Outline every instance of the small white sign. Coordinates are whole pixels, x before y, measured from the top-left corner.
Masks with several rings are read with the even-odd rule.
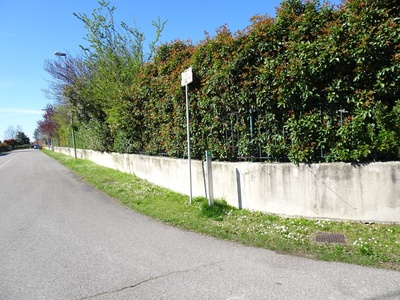
[[[192,67],[187,68],[185,71],[181,73],[182,78],[181,81],[181,86],[184,86],[192,82],[193,80],[193,76]]]

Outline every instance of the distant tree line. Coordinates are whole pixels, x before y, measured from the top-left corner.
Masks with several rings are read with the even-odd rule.
[[[316,1],[284,0],[274,16],[254,16],[249,27],[233,34],[225,25],[218,29],[215,36],[207,36],[197,44],[178,40],[155,47],[165,23],[155,22],[156,36],[147,57],[143,54],[143,34],[123,23],[119,27],[114,25],[113,10],[103,1],[99,2],[100,8],[94,11],[91,19],[84,15],[75,15],[84,23],[87,30],[88,47],[84,47],[82,56],[46,62],[45,69],[54,77],[48,91],[57,101],[48,120],[53,122],[48,133],[60,146],[71,146],[71,128],[75,128],[78,147],[96,150],[182,157],[186,155],[186,131],[184,89],[180,85],[181,72],[192,65],[195,81],[189,85],[192,154],[194,158],[202,158],[205,149],[212,150],[214,158],[221,160],[264,160],[296,162],[398,160],[400,155],[400,4],[394,0],[348,0],[338,7]]]
[[[22,132],[18,133],[21,134],[16,138],[18,139],[5,139],[2,143],[0,140],[0,152],[4,151],[15,150],[13,149],[24,147],[24,148],[29,147],[30,147],[30,139]]]
[[[22,130],[21,126],[17,125],[16,127],[12,126],[10,126],[5,130],[4,134],[6,138],[2,143],[0,140],[0,152],[2,151],[6,151],[14,149],[18,147],[19,146],[25,146],[30,145],[30,139]]]

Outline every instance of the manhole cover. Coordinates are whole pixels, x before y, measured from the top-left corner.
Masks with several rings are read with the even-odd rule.
[[[318,233],[316,237],[316,242],[323,243],[337,243],[346,244],[347,240],[346,236],[343,234],[322,233]]]

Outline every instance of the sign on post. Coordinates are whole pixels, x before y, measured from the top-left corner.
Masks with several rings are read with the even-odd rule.
[[[192,181],[191,166],[190,145],[190,132],[189,123],[190,125],[189,118],[189,110],[188,89],[188,84],[192,82],[193,78],[192,67],[190,67],[181,73],[182,78],[181,79],[181,86],[185,86],[186,102],[186,108],[187,128],[187,135],[188,155],[189,174],[190,188],[190,203],[191,205],[193,201],[192,192]]]
[[[185,86],[189,84],[193,81],[193,78],[192,67],[187,68],[185,71],[181,73],[182,77],[181,82],[181,86]]]

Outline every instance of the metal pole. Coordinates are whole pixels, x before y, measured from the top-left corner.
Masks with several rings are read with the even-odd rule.
[[[77,159],[76,148],[75,137],[75,133],[73,123],[73,112],[71,109],[71,119],[72,135],[72,139],[74,151],[74,156],[75,160]],[[65,59],[65,67],[67,70],[68,66],[67,59],[67,54],[62,52],[57,51],[53,54],[60,57],[64,57]]]
[[[193,201],[192,194],[192,183],[191,164],[190,145],[190,132],[189,123],[190,125],[189,118],[189,110],[188,91],[188,84],[185,85],[186,99],[186,110],[187,128],[187,137],[188,155],[188,162],[189,172],[190,190],[190,203],[191,205]]]
[[[71,118],[72,134],[73,144],[74,152],[74,156],[75,160],[77,160],[76,147],[75,136],[75,132],[73,122],[73,111],[71,111]],[[61,54],[57,54],[65,57],[66,67],[67,69],[67,63],[66,59],[67,61],[66,54],[64,53],[59,53]]]
[[[75,139],[75,134],[74,129],[72,124],[72,137],[73,141],[74,155],[75,161],[77,158],[76,148]]]
[[[207,178],[208,192],[208,196],[209,206],[213,206],[214,204],[213,188],[212,169],[212,161],[211,152],[210,150],[206,150],[206,156],[207,174]]]
[[[73,120],[72,111],[71,113],[71,121],[72,135],[72,139],[74,152],[74,156],[75,160],[77,159],[76,148],[75,137],[75,133],[74,129]]]
[[[254,157],[253,140],[253,112],[252,108],[249,109],[250,117],[250,140],[251,156],[251,160],[252,162],[254,161]]]
[[[342,105],[340,105],[340,111],[339,109],[340,115],[340,125],[343,126],[343,112]]]

